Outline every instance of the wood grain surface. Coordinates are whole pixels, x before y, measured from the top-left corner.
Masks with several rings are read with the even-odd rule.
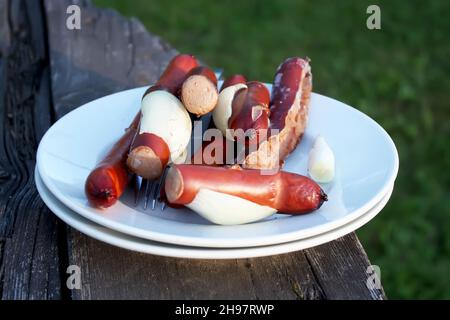
[[[62,225],[41,201],[34,184],[35,153],[39,140],[51,124],[52,113],[50,99],[50,78],[42,4],[38,1],[16,1],[0,0],[0,77],[0,260],[1,298],[6,299],[56,299],[61,297],[60,264],[58,240]]]

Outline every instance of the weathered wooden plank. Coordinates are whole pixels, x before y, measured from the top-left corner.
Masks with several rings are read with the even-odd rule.
[[[41,3],[37,1],[13,0],[0,0],[0,33],[1,37],[0,50],[0,244],[1,298],[6,299],[55,299],[60,297],[60,280],[57,238],[58,221],[45,206],[39,197],[34,185],[35,154],[39,138],[50,125],[50,107],[48,58],[46,53],[43,14]]]
[[[326,294],[325,298],[330,299],[374,299],[378,300],[386,298],[383,288],[375,288],[367,285],[367,281],[372,274],[372,270],[366,270],[371,264],[364,250],[355,233],[352,233],[347,236],[326,244],[310,249],[304,251],[313,269],[319,283],[323,290]]]
[[[368,289],[364,291],[366,276],[360,272],[360,268],[368,265],[368,260],[356,237],[352,234],[336,242],[305,251],[265,258],[219,261],[178,259],[139,254],[114,247],[85,236],[71,228],[68,234],[69,246],[69,262],[79,266],[81,270],[82,286],[80,290],[72,290],[73,299],[205,299],[210,298],[233,299],[313,299],[345,297],[363,299],[377,298]],[[156,79],[175,51],[157,37],[148,33],[136,19],[127,20],[111,10],[98,10],[85,1],[57,1],[45,0],[50,46],[52,73],[52,89],[56,116],[60,117],[77,106],[94,98],[126,88],[150,83]],[[68,30],[64,28],[66,16],[65,9],[72,2],[81,6],[82,18],[81,30]],[[356,273],[352,272],[351,264],[357,267]],[[352,260],[345,256],[341,252],[347,252]]]
[[[170,59],[177,53],[158,37],[148,33],[140,22],[135,19],[126,19],[122,17],[115,11],[98,9],[92,6],[86,1],[59,1],[45,0],[45,6],[47,17],[53,83],[58,84],[52,88],[55,111],[59,118],[75,107],[74,103],[81,104],[102,96],[128,88],[138,86],[144,86],[154,82]],[[66,8],[73,3],[80,7],[81,17],[81,29],[70,30],[66,28]]]
[[[72,258],[80,268],[82,277],[82,285],[81,290],[73,290],[73,299],[260,299],[317,299],[322,297],[321,289],[317,284],[310,266],[303,252],[253,259],[225,260],[196,260],[169,258],[135,253],[130,251],[117,248],[82,235],[75,230],[71,230],[70,243]]]

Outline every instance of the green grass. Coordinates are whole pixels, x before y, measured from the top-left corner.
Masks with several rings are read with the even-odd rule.
[[[314,90],[357,107],[380,123],[392,136],[399,150],[400,158],[400,169],[394,193],[388,205],[378,217],[357,232],[372,262],[381,267],[383,285],[389,298],[450,298],[450,150],[449,146],[450,84],[450,2],[446,1],[274,1],[228,1],[187,0],[179,1],[126,1],[96,0],[97,5],[113,7],[125,15],[138,17],[150,31],[160,36],[182,52],[193,53],[210,65],[223,67],[228,74],[244,72],[249,78],[270,82],[277,65],[288,56],[309,56],[312,60],[314,79]],[[381,7],[382,30],[371,31],[366,28],[366,7],[375,2]]]

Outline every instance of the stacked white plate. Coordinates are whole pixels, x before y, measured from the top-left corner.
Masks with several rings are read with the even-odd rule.
[[[167,207],[162,212],[160,204],[154,210],[135,207],[131,189],[115,205],[105,210],[90,208],[84,193],[84,182],[89,173],[112,145],[121,135],[140,107],[140,100],[146,88],[138,88],[107,96],[84,105],[63,117],[50,128],[41,141],[38,151],[35,178],[38,190],[44,202],[57,216],[74,228],[92,237],[116,246],[140,252],[173,257],[222,259],[264,256],[300,250],[331,241],[355,230],[374,218],[383,208],[391,196],[398,170],[399,159],[394,143],[385,130],[369,117],[355,109],[342,103],[318,94],[312,94],[308,126],[301,143],[288,158],[283,170],[306,175],[308,153],[316,136],[320,134],[324,137],[334,152],[336,160],[336,177],[332,183],[321,185],[329,199],[320,209],[310,214],[295,216],[277,214],[258,222],[235,226],[221,226],[212,224],[186,208],[178,209]]]

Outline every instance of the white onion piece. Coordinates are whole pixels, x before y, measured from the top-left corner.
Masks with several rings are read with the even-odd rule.
[[[277,210],[270,207],[257,204],[242,198],[205,189],[200,189],[192,202],[186,205],[187,207],[196,212],[206,219],[216,224],[225,225],[232,225],[243,224],[260,220],[277,212]]]
[[[142,101],[141,108],[142,117],[140,125],[140,133],[151,133],[156,135],[163,139],[168,145],[171,155],[171,159],[178,159],[186,149],[190,139],[192,128],[192,124],[188,113],[179,99],[167,91],[159,90],[150,93],[145,96]]]
[[[179,157],[173,160],[172,162],[175,164],[181,164],[186,163],[186,161],[188,153],[188,149],[186,148]]]
[[[226,88],[220,92],[217,105],[214,110],[212,115],[214,123],[218,129],[222,132],[223,136],[230,140],[235,140],[227,131],[228,127],[228,121],[232,113],[232,103],[235,95],[237,91],[243,88],[248,88],[245,84],[238,83],[240,84],[233,85]]]
[[[319,183],[327,183],[331,182],[334,178],[335,172],[335,158],[333,152],[323,137],[319,135],[316,139],[314,143],[313,148],[310,150],[308,162],[308,173],[312,179]]]

